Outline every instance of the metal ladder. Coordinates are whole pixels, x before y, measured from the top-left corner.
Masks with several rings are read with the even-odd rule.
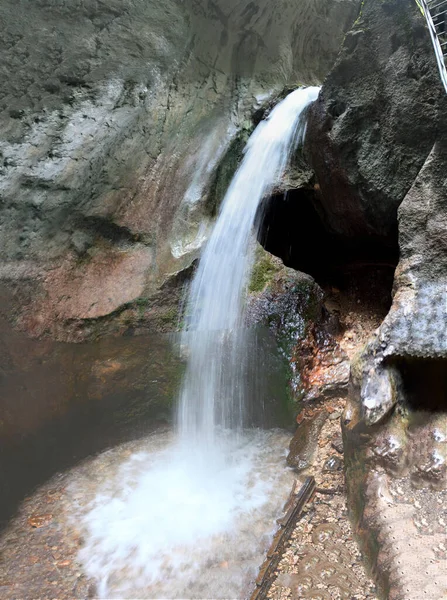
[[[447,0],[416,0],[425,16],[431,37],[442,82],[447,94],[447,70],[446,66],[447,60]]]

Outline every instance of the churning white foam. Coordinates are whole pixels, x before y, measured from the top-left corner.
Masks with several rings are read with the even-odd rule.
[[[222,435],[220,447],[226,447],[226,460],[218,453],[215,465],[194,453],[181,452],[182,446],[174,443],[172,434],[155,434],[143,442],[134,443],[129,457],[129,445],[114,449],[89,462],[72,486],[73,495],[79,498],[82,489],[82,505],[77,501],[76,521],[81,524],[85,541],[80,557],[87,574],[98,582],[98,595],[102,598],[242,598],[248,593],[276,526],[275,519],[279,517],[292,485],[293,475],[285,466],[285,450],[290,439],[290,434],[276,430],[268,432],[253,430],[242,434],[237,441]]]

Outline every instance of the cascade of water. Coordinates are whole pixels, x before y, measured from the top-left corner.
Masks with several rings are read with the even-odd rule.
[[[190,324],[184,340],[189,349],[188,363],[179,402],[178,431],[189,444],[196,442],[214,447],[216,426],[233,429],[242,428],[244,421],[244,345],[243,314],[244,296],[253,261],[253,223],[259,205],[277,183],[287,164],[291,153],[305,136],[305,121],[301,118],[306,107],[317,98],[320,87],[308,87],[294,91],[275,107],[267,119],[260,123],[248,141],[244,158],[224,198],[216,224],[204,251],[190,289],[187,310]]]
[[[107,452],[98,459],[106,462],[89,480],[104,479],[87,511],[76,514],[76,522],[82,521],[85,544],[79,555],[87,574],[98,581],[98,595],[102,598],[242,598],[255,575],[275,526],[275,520],[289,494],[293,476],[284,467],[284,450],[290,438],[286,432],[248,430],[242,435],[217,435],[218,427],[238,429],[243,426],[246,340],[243,324],[243,298],[253,259],[251,244],[253,224],[258,205],[279,179],[291,152],[304,135],[304,123],[299,119],[307,105],[318,96],[318,88],[307,88],[291,93],[257,128],[248,143],[244,159],[225,197],[220,214],[191,287],[189,301],[190,330],[185,335],[190,354],[180,399],[178,427],[182,443],[178,444],[175,436],[161,432],[135,447],[129,458],[127,446],[117,450],[115,458]]]

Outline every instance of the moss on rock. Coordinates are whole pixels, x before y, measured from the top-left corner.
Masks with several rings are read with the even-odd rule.
[[[284,268],[280,260],[274,257],[259,246],[256,252],[256,261],[252,271],[248,289],[250,293],[262,292],[266,286],[280,270]]]

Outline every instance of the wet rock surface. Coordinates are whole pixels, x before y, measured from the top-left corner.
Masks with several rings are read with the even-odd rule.
[[[299,7],[284,0],[275,9],[265,0],[217,3],[131,0],[58,2],[5,0],[0,8],[4,34],[0,48],[4,84],[0,93],[0,221],[3,256],[0,278],[17,291],[16,310],[22,313],[21,327],[34,336],[48,335],[61,339],[83,339],[101,330],[100,318],[111,315],[137,300],[149,307],[147,320],[153,328],[160,325],[152,299],[170,276],[190,266],[207,236],[216,206],[240,157],[241,142],[253,128],[253,120],[266,102],[297,82],[313,83],[321,80],[334,60],[343,34],[357,14],[358,0],[335,2],[300,0]],[[221,162],[233,168],[218,170]],[[169,306],[176,309],[176,297]]]
[[[278,568],[277,576],[268,593],[268,597],[274,599],[290,598],[295,599],[311,598],[329,600],[346,598],[360,600],[374,600],[378,598],[373,581],[366,573],[363,560],[348,515],[348,509],[344,492],[343,458],[332,448],[331,441],[340,431],[340,420],[327,419],[317,435],[315,452],[300,476],[312,475],[316,478],[317,488],[314,499],[308,504],[291,537],[289,545],[284,554]],[[333,399],[323,404],[333,414],[341,410],[344,404],[343,400]],[[338,468],[331,468],[335,463]]]
[[[330,314],[325,305],[325,293],[310,276],[286,267],[275,257],[264,251],[260,251],[257,265],[255,265],[255,289],[252,289],[248,302],[247,313],[247,322],[251,325],[260,323],[269,327],[276,337],[282,354],[290,368],[291,392],[295,401],[313,401],[343,396],[347,393],[350,370],[349,358],[337,341],[340,325],[337,314]]]
[[[321,498],[321,513],[314,513],[313,505],[298,526],[278,571],[278,579],[270,591],[271,598],[306,597],[338,598],[343,597],[374,597],[411,600],[426,598],[441,600],[446,593],[445,564],[445,550],[447,542],[445,509],[447,420],[444,413],[417,410],[404,402],[400,402],[393,414],[374,425],[366,423],[353,386],[358,374],[358,352],[367,345],[387,311],[387,304],[375,301],[386,296],[386,286],[380,290],[378,275],[359,281],[348,292],[334,289],[326,292],[325,306],[339,319],[337,342],[354,362],[350,393],[344,411],[342,401],[327,401],[320,407],[330,413],[320,431],[318,445],[312,440],[309,454],[311,458],[300,475],[315,474],[318,488],[315,503]],[[323,522],[336,523],[339,528],[335,537],[338,543],[346,534],[338,506],[333,519],[331,505],[342,501],[350,516],[348,521],[360,544],[364,563],[372,572],[378,588],[374,591],[356,572],[358,587],[342,570],[337,581],[346,588],[332,588],[324,577],[336,576],[334,569],[340,564],[344,565],[347,557],[329,552],[312,540],[312,532]],[[304,434],[319,411],[310,402],[297,418]],[[300,453],[306,459],[306,436],[297,435],[295,463],[299,464]],[[346,463],[346,481],[339,468],[343,455]],[[430,379],[422,379],[426,390],[430,390]],[[339,434],[340,421],[343,425],[344,445]],[[345,484],[347,497],[342,494]],[[333,483],[338,476],[342,480]]]
[[[344,447],[341,431],[341,421],[346,401],[339,397],[325,398],[320,395],[317,399],[305,401],[297,418],[298,427],[290,445],[288,461],[302,480],[308,475],[314,475],[317,485],[315,497],[307,506],[302,518],[298,522],[277,570],[276,577],[268,593],[268,598],[274,598],[373,599],[381,598],[368,569],[369,556],[361,551],[357,537],[357,531],[351,521],[351,509],[346,494],[346,483],[344,473]],[[341,351],[350,359],[363,346],[384,317],[389,306],[389,278],[386,273],[365,271],[359,277],[350,280],[343,289],[331,288],[325,289],[324,306],[326,324],[331,323],[331,348],[336,358]],[[325,357],[329,358],[328,347]]]
[[[325,422],[328,417],[328,413],[324,409],[313,412],[307,413],[299,425],[290,444],[289,451],[287,458],[287,464],[291,467],[298,471],[306,470],[312,463],[314,454],[317,448],[319,436],[322,428]]]
[[[273,333],[277,340],[280,351],[289,368],[290,386],[294,400],[300,399],[304,395],[303,386],[303,361],[296,347],[306,345],[315,322],[321,321],[323,292],[311,277],[286,267],[276,258],[261,249],[254,272],[256,277],[252,284],[252,290],[248,299],[246,312],[248,326],[261,325],[267,326]],[[258,270],[261,265],[262,269],[258,274]]]

